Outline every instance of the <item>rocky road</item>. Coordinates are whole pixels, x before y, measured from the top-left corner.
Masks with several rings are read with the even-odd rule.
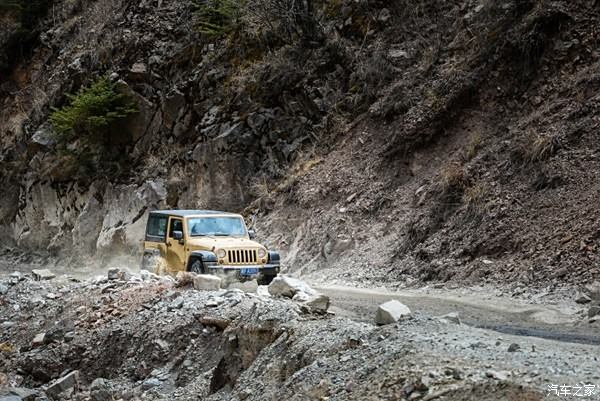
[[[345,286],[327,286],[318,284],[314,286],[332,299],[332,307],[337,313],[359,321],[371,321],[379,305],[389,300],[396,299],[409,306],[412,310],[421,312],[431,316],[439,316],[451,313],[458,313],[462,323],[472,327],[487,329],[516,336],[536,337],[564,342],[600,345],[600,326],[596,323],[591,323],[584,319],[586,308],[572,301],[564,300],[552,304],[530,303],[520,300],[495,297],[484,294],[458,294],[443,290],[412,290],[391,292],[382,290],[364,289]]]

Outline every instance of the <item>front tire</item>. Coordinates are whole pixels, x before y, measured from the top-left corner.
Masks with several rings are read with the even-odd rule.
[[[197,258],[196,258],[191,261],[190,262],[189,266],[188,271],[199,274],[203,274],[205,273],[203,264],[201,260]]]

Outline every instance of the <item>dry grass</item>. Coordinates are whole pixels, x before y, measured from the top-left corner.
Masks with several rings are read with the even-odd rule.
[[[465,189],[462,199],[464,204],[466,205],[465,222],[473,222],[471,221],[479,222],[486,213],[488,209],[486,198],[489,192],[488,188],[483,184],[479,183]]]
[[[312,168],[322,162],[322,160],[319,156],[318,158],[310,159],[300,162],[293,166],[288,174],[286,179],[282,183],[277,186],[276,190],[279,192],[283,192],[287,190],[293,186],[299,179],[301,177],[308,173]]]
[[[482,139],[480,135],[476,134],[471,137],[471,139],[467,145],[464,150],[464,161],[469,161],[473,159],[477,154],[481,148],[482,144]]]
[[[556,153],[562,146],[560,139],[555,135],[539,134],[529,131],[524,139],[517,146],[513,153],[514,153],[515,158],[526,164],[532,164],[546,160]]]
[[[456,162],[453,162],[444,167],[441,173],[443,190],[448,191],[464,191],[468,186],[468,180],[465,174],[464,167],[460,164]]]

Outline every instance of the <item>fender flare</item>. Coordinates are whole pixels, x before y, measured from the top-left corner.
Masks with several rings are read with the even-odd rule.
[[[193,251],[192,253],[191,251],[187,264],[186,269],[188,272],[193,262],[194,261],[199,259],[203,264],[210,263],[216,263],[217,259],[216,254],[210,251]]]
[[[268,250],[268,262],[272,264],[280,264],[280,256],[279,252],[270,250],[269,252]]]

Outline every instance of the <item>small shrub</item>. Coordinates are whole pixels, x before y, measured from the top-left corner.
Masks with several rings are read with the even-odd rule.
[[[200,33],[208,37],[218,37],[230,33],[238,27],[242,8],[246,1],[230,0],[194,0],[194,13],[197,19],[197,26]]]
[[[102,77],[88,88],[81,89],[76,95],[68,94],[69,104],[59,109],[54,108],[50,118],[55,133],[59,143],[67,143],[79,139],[89,143],[106,143],[110,137],[111,125],[116,121],[138,111],[135,105],[126,95],[117,92],[114,83],[110,82],[108,78]]]

